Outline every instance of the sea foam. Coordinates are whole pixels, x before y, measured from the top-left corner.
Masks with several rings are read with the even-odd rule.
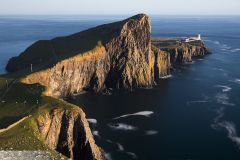
[[[108,124],[109,127],[114,130],[131,131],[133,131],[137,130],[137,127],[130,125],[122,123],[114,123],[112,124]]]
[[[132,116],[142,116],[149,117],[153,114],[155,113],[152,111],[141,111],[139,112],[134,113],[130,114],[126,114],[118,117],[113,118],[114,120],[127,117]]]

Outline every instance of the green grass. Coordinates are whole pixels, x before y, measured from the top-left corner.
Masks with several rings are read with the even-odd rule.
[[[150,41],[152,41],[152,44],[158,47],[163,48],[175,48],[179,46],[180,44],[178,40],[176,39],[159,38],[154,38]]]
[[[202,45],[202,42],[200,41],[195,41],[187,43],[183,42],[182,43],[179,39],[163,38],[152,38],[151,40],[152,44],[160,48],[175,48],[179,47],[183,44],[193,45],[194,46],[198,46]]]
[[[37,126],[36,119],[39,115],[44,114],[47,112],[51,112],[52,109],[59,108],[73,110],[76,106],[69,104],[64,101],[50,97],[43,96],[42,93],[45,88],[38,84],[24,84],[16,80],[8,78],[4,77],[0,77],[0,95],[1,99],[0,104],[0,128],[5,128],[10,125],[16,122],[26,116],[33,115],[14,127],[0,134],[0,150],[25,150],[36,151],[34,150],[48,151],[51,155],[53,159],[67,158],[55,151],[50,149],[44,144],[44,140],[42,139]],[[5,83],[7,79],[10,83],[9,84],[9,88],[8,90]]]
[[[8,88],[5,83],[6,78],[2,78],[5,80],[1,80],[0,83],[1,88],[0,89],[0,128],[4,128],[21,118],[26,116],[32,113],[36,110],[38,106],[37,101],[40,102],[42,98],[42,96],[41,95],[45,88],[38,84],[24,84],[16,80],[11,79],[7,79],[7,80],[12,83],[9,83]]]
[[[96,47],[100,45],[98,44],[104,45],[117,35],[119,35],[121,29],[121,25],[123,25],[123,22],[110,23],[112,24],[103,25],[93,28],[68,36],[62,37],[58,37],[51,40],[44,40],[38,41],[28,48],[18,56],[11,59],[10,62],[10,68],[14,68],[13,70],[17,69],[18,70],[25,70],[26,74],[30,72],[31,64],[33,65],[33,70],[36,71],[42,70],[48,68],[53,65],[62,60],[79,54],[83,54],[94,49]]]
[[[49,152],[53,160],[54,159],[58,159],[62,158],[63,159],[67,159],[67,158],[55,151],[48,148],[48,147],[43,141],[41,138],[40,134],[38,131],[36,122],[34,118],[30,117],[18,125],[11,129],[7,131],[0,134],[0,150],[8,150],[21,151],[25,150],[30,151],[35,151],[39,150]]]

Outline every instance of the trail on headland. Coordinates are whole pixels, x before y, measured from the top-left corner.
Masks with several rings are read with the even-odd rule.
[[[10,125],[6,128],[0,129],[0,134],[13,128],[22,122],[26,119],[32,116],[30,115],[25,117],[24,117],[18,121]]]

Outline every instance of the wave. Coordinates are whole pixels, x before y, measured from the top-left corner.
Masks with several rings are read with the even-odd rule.
[[[154,130],[149,130],[145,132],[146,133],[144,134],[149,136],[158,134],[158,131]]]
[[[240,79],[238,78],[234,78],[236,79],[230,80],[228,81],[231,82],[235,83],[240,84]]]
[[[229,102],[229,98],[227,94],[223,93],[219,93],[215,96],[217,103],[229,106],[235,106],[235,104]]]
[[[204,41],[213,43],[217,45],[221,44],[220,43],[219,41],[209,40],[204,40]]]
[[[213,70],[222,71],[220,72],[225,72],[225,70],[221,68],[212,68]]]
[[[232,90],[232,88],[228,86],[222,85],[216,85],[213,87],[222,88],[222,92],[228,92]]]
[[[168,76],[163,76],[159,78],[161,79],[168,79],[174,77],[171,75],[166,75]]]
[[[104,155],[107,160],[113,160],[111,153],[105,153]]]
[[[132,159],[137,159],[137,155],[135,153],[127,151],[125,151],[125,149],[122,144],[118,143],[119,142],[114,142],[111,140],[107,139],[106,141],[109,143],[116,145],[117,145],[118,150],[117,151],[123,152],[128,155],[131,156]],[[105,155],[107,159],[108,160],[112,160],[113,159],[111,155],[111,153],[105,153]]]
[[[235,48],[237,49],[233,49],[230,51],[234,53],[240,51],[240,48]]]
[[[101,137],[99,133],[99,131],[94,131],[92,132],[94,136],[99,137]]]
[[[73,95],[74,97],[85,94],[88,92],[86,91],[82,91],[78,93],[73,93]]]
[[[234,82],[240,84],[240,78],[239,80],[238,78],[234,80]]]
[[[219,126],[220,126],[226,129],[228,133],[228,138],[229,138],[240,147],[240,137],[238,135],[235,124],[232,122],[225,121],[220,123],[219,122]]]
[[[118,145],[118,150],[120,151],[124,151],[124,149],[123,145],[119,144],[121,143],[116,143],[117,147]]]
[[[226,108],[225,107],[221,107],[217,109],[216,112],[217,116],[213,119],[213,124],[211,124],[211,126],[213,129],[217,129],[219,126],[219,124],[218,124],[221,119],[223,118],[225,113],[224,112]]]
[[[89,118],[91,119],[87,119],[88,122],[93,124],[97,124],[97,120],[95,119]]]
[[[223,44],[222,47],[224,49],[228,49],[226,50],[231,49],[231,47],[225,44]]]
[[[109,127],[114,130],[131,131],[133,131],[137,130],[137,127],[130,125],[122,123],[114,123],[112,124],[108,124]]]
[[[133,158],[133,159],[137,159],[137,155],[135,153],[131,152],[125,152]]]
[[[132,114],[127,114],[117,117],[113,118],[114,120],[127,117],[132,116],[142,116],[149,117],[153,114],[155,113],[152,111],[139,111],[141,112],[137,112]]]

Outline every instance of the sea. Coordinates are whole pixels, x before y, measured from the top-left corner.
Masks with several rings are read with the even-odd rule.
[[[85,111],[97,144],[104,150],[106,157],[110,160],[132,160],[136,159],[141,160],[240,160],[240,16],[161,16],[151,15],[152,31],[152,37],[174,38],[177,37],[187,37],[201,34],[204,41],[211,54],[201,58],[197,58],[191,63],[181,65],[173,70],[171,74],[159,81],[157,85],[152,88],[140,89],[136,89],[130,92],[120,91],[113,92],[111,95],[106,95],[91,93],[83,93],[67,101],[80,106]],[[6,73],[5,67],[9,58],[16,56],[23,51],[34,42],[41,39],[49,39],[59,36],[69,35],[97,25],[120,20],[129,16],[101,15],[95,16],[91,15],[77,16],[60,16],[0,16],[0,74]]]

